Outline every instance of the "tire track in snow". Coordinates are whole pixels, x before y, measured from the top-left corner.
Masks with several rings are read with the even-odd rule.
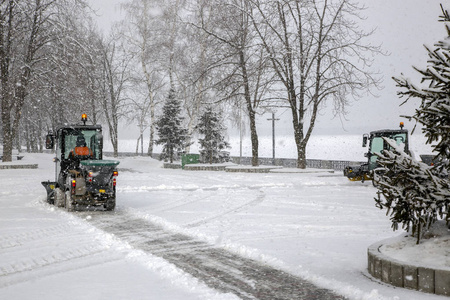
[[[74,223],[70,221],[68,223],[28,230],[22,232],[6,235],[0,237],[0,288],[17,283],[24,282],[34,279],[78,269],[106,263],[118,260],[123,259],[123,255],[119,253],[111,252],[107,244],[99,242],[98,238],[86,233],[86,231],[80,228]]]
[[[67,234],[67,230],[71,228],[69,224],[60,225],[55,227],[51,227],[26,231],[18,234],[14,234],[6,236],[0,236],[0,250],[17,247],[22,245],[24,243],[41,239],[46,237],[50,237],[63,236]]]
[[[93,245],[86,245],[69,250],[62,251],[58,250],[50,254],[46,253],[38,255],[35,254],[24,256],[19,260],[13,261],[6,263],[0,264],[0,288],[17,283],[29,281],[30,279],[62,273],[72,270],[76,270],[103,264],[123,259],[121,255],[106,255],[108,249],[100,246],[92,244]]]
[[[193,204],[193,203],[202,201],[209,198],[210,197],[209,195],[201,198],[198,198],[191,200],[182,199],[171,202],[154,209],[154,211],[159,212],[163,212],[168,210],[172,210],[176,208],[182,207],[189,204]]]
[[[129,186],[120,187],[117,191],[121,193],[144,192],[174,191],[195,191],[202,190],[206,191],[229,190],[249,189],[272,188],[279,188],[286,187],[288,184],[269,183],[271,184],[262,184],[240,185],[236,184],[228,185],[219,185],[202,187],[197,185],[193,186],[143,186],[139,187]]]
[[[230,186],[216,186],[200,188],[201,187],[167,187],[163,189],[159,187],[141,187],[137,188],[133,187],[128,187],[120,189],[119,192],[129,193],[138,192],[136,193],[145,192],[157,192],[170,190],[191,192],[202,191],[217,191],[222,189],[229,190],[241,189],[246,188],[254,189],[259,188],[252,186],[248,187],[244,186],[232,185]],[[177,200],[171,201],[160,206],[154,209],[155,212],[163,212],[169,210],[171,210],[208,199],[211,195],[207,195],[207,196],[199,198],[190,199],[184,198]]]
[[[230,213],[235,213],[242,210],[246,209],[247,207],[254,206],[264,201],[265,195],[261,190],[260,193],[255,200],[252,200],[236,207],[231,208],[209,217],[203,219],[198,221],[191,222],[183,226],[190,228],[202,225],[219,218]]]
[[[114,235],[117,238],[133,247],[146,253],[160,257],[173,264],[180,269],[202,281],[210,287],[225,293],[232,293],[243,299],[259,299],[263,300],[284,299],[294,299],[325,300],[346,299],[328,290],[319,288],[300,278],[253,260],[239,256],[223,249],[193,238],[187,235],[170,231],[153,222],[139,218],[125,212],[117,211],[113,213],[103,213],[88,212],[76,213],[79,217],[83,218],[97,228]],[[251,201],[239,208],[242,208],[262,200],[259,196],[258,199]]]

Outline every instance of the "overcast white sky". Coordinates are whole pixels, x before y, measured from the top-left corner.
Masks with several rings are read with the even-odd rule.
[[[330,134],[361,134],[368,131],[385,128],[397,128],[399,121],[404,121],[410,130],[414,126],[398,116],[412,114],[418,102],[399,107],[401,102],[396,95],[397,89],[391,77],[400,75],[402,73],[411,78],[416,78],[418,83],[420,78],[412,68],[412,65],[425,68],[427,57],[423,44],[432,45],[438,40],[446,36],[443,24],[438,22],[438,17],[441,13],[439,5],[440,1],[434,0],[360,0],[369,8],[363,13],[367,18],[363,25],[369,29],[376,27],[377,29],[373,37],[372,44],[381,44],[383,49],[391,55],[376,57],[375,66],[384,76],[383,89],[379,91],[375,91],[380,97],[367,96],[361,99],[348,108],[349,113],[342,124],[340,118],[333,118],[332,114],[324,113],[316,124],[315,133]],[[113,21],[120,19],[120,11],[119,4],[122,0],[89,0],[100,15],[98,19],[99,27],[107,31]],[[279,110],[276,117],[280,117],[281,121],[277,122],[277,134],[291,134],[291,126],[290,113],[283,110]],[[267,114],[260,117],[258,123],[259,135],[271,134],[271,122],[266,120],[271,116]]]
[[[86,0],[97,13],[97,22],[99,26],[103,31],[108,32],[109,29],[114,21],[118,21],[121,17],[121,13],[120,4],[124,0]]]
[[[426,66],[427,54],[422,44],[432,45],[438,40],[444,38],[446,34],[443,24],[437,21],[441,13],[438,0],[410,0],[406,1],[394,0],[363,0],[368,7],[367,14],[367,27],[378,27],[373,37],[373,44],[381,44],[384,50],[392,54],[386,57],[381,56],[376,58],[375,64],[380,70],[384,77],[383,90],[379,91],[380,98],[367,97],[362,99],[353,105],[348,116],[349,121],[345,127],[351,131],[360,128],[368,130],[397,126],[399,119],[398,115],[412,114],[418,102],[402,107],[398,107],[401,102],[396,94],[397,89],[391,77],[403,74],[420,82],[420,78],[412,68],[412,64],[421,68]]]

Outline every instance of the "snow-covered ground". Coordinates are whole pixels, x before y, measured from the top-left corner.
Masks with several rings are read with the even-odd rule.
[[[370,183],[350,182],[339,173],[277,173],[259,174],[172,170],[161,168],[162,163],[145,157],[121,159],[118,181],[118,200],[117,213],[157,224],[168,230],[187,235],[246,257],[252,258],[302,277],[321,287],[328,288],[351,299],[449,299],[443,297],[392,287],[374,280],[367,274],[367,246],[382,239],[399,236],[402,232],[393,232],[384,211],[377,209],[374,204],[375,190]],[[166,261],[134,247],[112,234],[99,229],[91,220],[96,212],[68,213],[45,203],[45,191],[40,182],[54,177],[54,167],[51,154],[25,154],[24,163],[38,163],[40,168],[33,170],[0,170],[0,299],[237,299],[234,295],[220,293]]]

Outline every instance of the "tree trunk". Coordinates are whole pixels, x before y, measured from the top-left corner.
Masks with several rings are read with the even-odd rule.
[[[118,156],[118,148],[117,137],[114,139],[112,139],[113,151],[113,157],[117,158]]]
[[[197,119],[203,99],[204,88],[205,78],[203,74],[199,81],[199,85],[198,83],[196,94],[193,99],[192,110],[189,116],[188,129],[188,141],[186,149],[186,153],[190,153],[190,148],[191,144],[192,136],[194,132],[194,128],[195,124],[194,123]],[[206,55],[206,46],[204,42],[201,45],[200,59],[200,63],[203,67],[205,65]]]
[[[3,86],[2,105],[2,109],[1,113],[2,119],[3,141],[3,151],[2,162],[12,162],[12,157],[13,139],[11,127],[11,119],[9,107],[10,99],[9,101],[10,96],[7,91],[7,87]],[[3,79],[2,77],[2,82],[6,82]]]
[[[255,112],[252,110],[250,113],[250,131],[251,135],[252,153],[252,166],[257,166],[259,165],[258,156],[258,137],[256,129]]]
[[[168,147],[169,157],[169,162],[172,163],[173,163],[173,158],[174,154],[173,147],[169,145]]]
[[[113,147],[113,149],[114,151],[113,155],[116,159],[118,156],[118,140],[117,125],[117,121],[115,120],[113,125],[112,131],[111,129],[110,132],[111,136],[111,140]],[[113,117],[115,119],[117,119],[115,118]]]
[[[3,154],[2,161],[5,162],[11,162],[12,160],[12,155],[13,141],[12,139],[10,127],[9,120],[4,119],[3,122]]]
[[[106,80],[105,85],[107,85],[107,94],[104,95],[103,104],[104,109],[106,118],[108,124],[110,136],[110,140],[112,144],[113,148],[113,156],[118,158],[118,109],[120,93],[120,88],[116,93],[115,86],[115,82],[114,78],[112,62],[114,57],[114,50],[111,58],[111,62],[108,58],[105,51],[104,66],[106,74]],[[108,97],[110,102],[108,106]]]
[[[252,166],[259,166],[258,157],[258,137],[256,127],[255,115],[256,117],[255,111],[252,105],[248,76],[244,52],[242,50],[239,52],[240,64],[241,69],[242,73],[244,90],[244,95],[247,107],[249,117],[250,129],[252,149]]]
[[[136,151],[135,152],[137,156],[138,154],[139,148],[139,144],[141,137],[140,135],[137,140],[136,147]]]
[[[39,118],[38,125],[38,135],[37,139],[38,143],[38,151],[39,153],[43,153],[43,146],[42,135],[43,129],[42,118]]]
[[[154,143],[155,121],[155,115],[156,105],[154,97],[154,91],[152,87],[152,82],[150,74],[147,69],[147,68],[143,59],[142,58],[141,64],[142,62],[142,67],[145,75],[147,88],[149,96],[150,114],[150,128],[149,143],[148,150],[147,152],[148,156],[152,156],[153,154]]]
[[[12,154],[13,140],[11,124],[11,113],[12,93],[9,93],[9,81],[10,73],[9,75],[11,49],[14,11],[15,2],[12,0],[9,1],[8,11],[2,12],[2,18],[0,21],[0,50],[1,92],[1,113],[3,136],[3,151],[2,162],[8,162],[12,161]]]
[[[32,144],[31,140],[30,133],[29,123],[28,122],[24,125],[25,131],[25,136],[26,150],[29,154],[30,153],[32,148]]]
[[[307,165],[306,162],[306,144],[302,143],[299,144],[301,145],[297,145],[297,168],[301,169],[305,169]]]
[[[152,156],[153,155],[154,143],[154,136],[155,126],[153,121],[152,122],[150,125],[150,129],[149,142],[148,150],[147,152],[148,156]],[[154,117],[154,113],[155,112],[151,113],[151,120],[152,118],[152,121]]]

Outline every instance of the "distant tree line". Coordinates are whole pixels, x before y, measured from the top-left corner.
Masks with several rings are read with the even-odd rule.
[[[306,147],[321,110],[328,108],[336,114],[345,114],[348,103],[379,84],[379,79],[371,70],[371,58],[382,51],[367,40],[372,33],[360,30],[362,7],[350,0],[303,1],[289,0],[123,0],[124,19],[115,24],[108,35],[102,34],[92,21],[93,12],[83,0],[52,0],[12,1],[0,0],[0,36],[1,124],[4,161],[8,161],[13,147],[26,146],[28,151],[42,151],[44,133],[65,122],[76,122],[81,112],[86,112],[92,121],[106,124],[116,156],[119,149],[118,125],[120,120],[137,123],[140,133],[137,143],[143,144],[145,130],[149,129],[147,154],[152,155],[154,143],[161,140],[157,135],[157,127],[165,101],[174,98],[180,101],[183,127],[186,131],[183,151],[189,152],[193,140],[198,134],[198,121],[208,107],[214,107],[215,112],[241,122],[237,116],[242,116],[249,128],[252,147],[252,165],[258,165],[258,136],[256,115],[281,106],[290,108],[298,157],[297,164],[299,168],[306,168]]]

